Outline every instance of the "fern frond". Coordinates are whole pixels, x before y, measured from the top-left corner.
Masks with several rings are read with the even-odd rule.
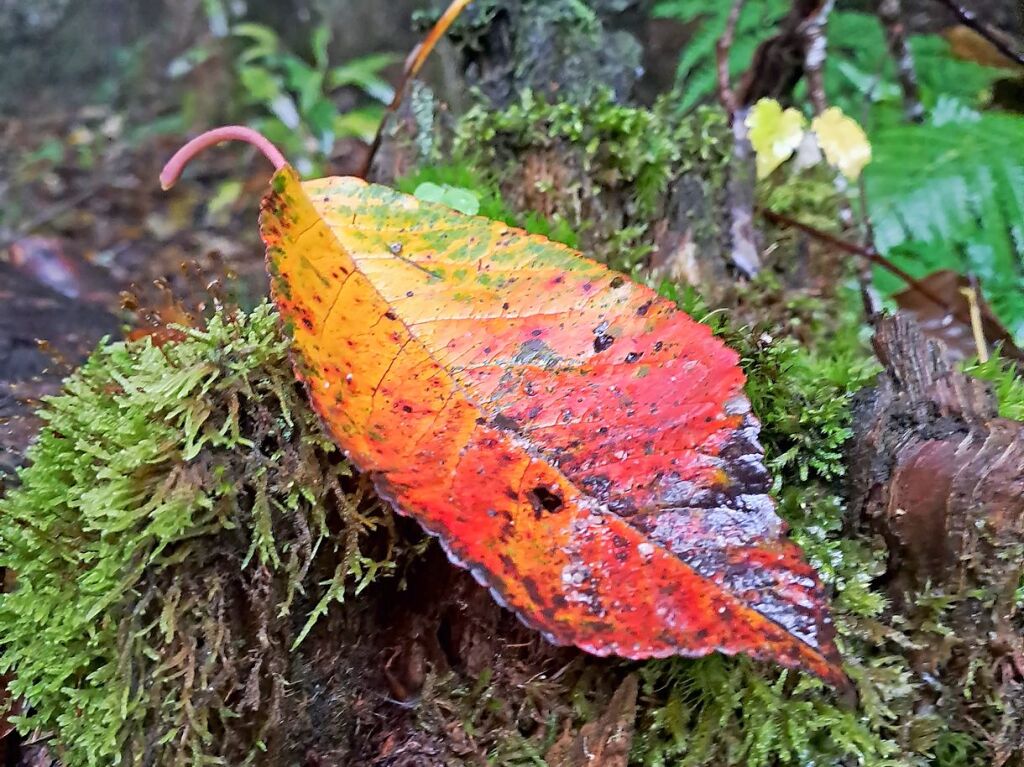
[[[726,1],[709,3],[705,0],[663,0],[655,6],[654,13],[657,17],[676,19],[686,24],[696,25],[693,35],[686,43],[677,70],[677,87],[681,97],[677,105],[683,112],[712,97],[717,87],[717,61],[716,46],[725,29],[731,4]],[[735,38],[730,57],[730,70],[734,78],[748,67],[758,44],[772,33],[789,9],[788,0],[754,0],[745,5],[738,22]]]
[[[913,273],[920,275],[941,267],[976,274],[996,312],[1015,336],[1024,333],[1024,148],[1024,119],[1016,116],[964,110],[954,122],[891,126],[877,131],[873,137],[874,161],[866,173],[867,194],[878,247]],[[895,287],[880,278],[883,288]]]

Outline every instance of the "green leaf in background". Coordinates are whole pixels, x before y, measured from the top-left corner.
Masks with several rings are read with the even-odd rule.
[[[328,87],[332,91],[345,86],[357,87],[373,98],[385,104],[390,103],[394,97],[394,88],[379,73],[400,60],[399,56],[389,53],[380,53],[364,56],[344,63],[330,70],[327,77]]]
[[[384,113],[384,107],[377,105],[368,105],[368,106],[355,109],[336,116],[333,122],[333,132],[337,138],[353,137],[361,139],[367,142],[372,141]]]
[[[416,188],[414,196],[426,202],[431,202],[443,204],[457,211],[467,215],[478,215],[480,208],[479,198],[473,191],[463,188],[426,182],[421,184]]]

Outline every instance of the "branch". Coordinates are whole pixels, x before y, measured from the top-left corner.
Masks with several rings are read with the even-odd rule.
[[[975,13],[963,7],[955,0],[936,0],[952,11],[962,24],[975,31],[995,47],[1000,53],[1020,66],[1024,66],[1024,53],[1014,48],[1006,39],[1002,33],[977,17]]]
[[[835,0],[822,0],[819,6],[800,24],[799,31],[804,43],[804,73],[807,80],[809,98],[816,113],[821,114],[827,107],[823,72],[827,51],[827,38],[825,30],[830,13],[835,4]]]
[[[907,40],[900,0],[880,0],[878,7],[878,15],[885,29],[889,50],[896,64],[897,76],[902,89],[905,115],[909,121],[917,123],[923,120],[925,113],[920,97],[915,65]]]
[[[731,85],[730,68],[730,53],[732,48],[739,19],[746,0],[734,0],[723,35],[719,40],[716,47],[719,97],[732,123],[739,106],[736,94]]]
[[[395,95],[382,118],[360,173],[359,178],[367,178],[376,155],[380,148],[388,118],[397,111],[401,104],[410,81],[417,76],[436,45],[472,0],[453,0],[449,6],[435,24],[421,43],[414,48],[407,58],[401,81],[395,91]]]
[[[947,312],[957,315],[957,310],[933,292],[925,285],[894,263],[877,252],[874,248],[853,243],[777,212],[761,208],[760,212],[769,221],[775,224],[798,230],[837,249],[853,255],[858,255],[891,272]],[[959,317],[969,323],[970,317]]]

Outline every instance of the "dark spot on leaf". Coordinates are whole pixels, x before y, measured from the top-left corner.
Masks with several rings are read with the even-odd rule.
[[[635,503],[630,498],[612,498],[607,505],[609,511],[621,517],[627,517],[635,515],[638,509]]]
[[[522,585],[534,602],[541,605],[545,605],[547,602],[540,590],[535,579],[529,576],[525,576],[522,580]],[[550,610],[550,606],[544,609]]]
[[[534,510],[536,516],[540,517],[542,513],[553,513],[558,511],[563,508],[563,500],[561,496],[554,493],[544,486],[538,486],[528,492],[526,496]]]
[[[519,427],[516,421],[509,417],[502,414],[496,414],[491,421],[491,425],[498,429],[518,433]]]
[[[594,341],[594,352],[599,353],[604,351],[611,347],[615,340],[613,336],[607,334],[603,334],[596,337]]]
[[[619,288],[625,284],[625,279],[620,275],[613,277],[611,284],[611,288]]]
[[[591,494],[601,500],[607,497],[612,484],[610,479],[605,475],[593,475],[583,478],[581,483]]]
[[[397,320],[397,315],[393,312],[395,311],[390,311],[386,312],[385,317],[390,320]]]
[[[411,413],[413,412],[413,408],[411,406],[407,405],[403,405],[402,410],[407,413]]]
[[[653,350],[654,348],[654,351],[660,351],[663,347],[663,341],[659,341],[654,344]]]
[[[414,292],[413,291],[409,291],[406,293],[406,297],[410,298],[414,296]]]
[[[650,300],[639,307],[636,311],[637,316],[646,316],[652,304]]]
[[[625,358],[625,363],[634,363],[638,361],[642,357],[642,353],[630,352]]]
[[[532,331],[531,332],[531,336],[536,337],[540,336],[543,332],[543,330],[541,329],[536,329]]]

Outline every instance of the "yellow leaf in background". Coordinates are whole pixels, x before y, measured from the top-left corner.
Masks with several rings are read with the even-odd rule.
[[[866,134],[857,122],[843,113],[839,107],[830,107],[812,121],[812,131],[816,134],[819,145],[829,163],[835,167],[850,180],[856,180],[865,166],[871,161],[872,151]]]
[[[797,109],[791,108],[783,110],[777,100],[764,98],[758,101],[751,109],[746,119],[746,125],[749,131],[749,139],[756,154],[757,176],[761,180],[769,175],[792,155],[800,144],[804,134],[805,118]]]

